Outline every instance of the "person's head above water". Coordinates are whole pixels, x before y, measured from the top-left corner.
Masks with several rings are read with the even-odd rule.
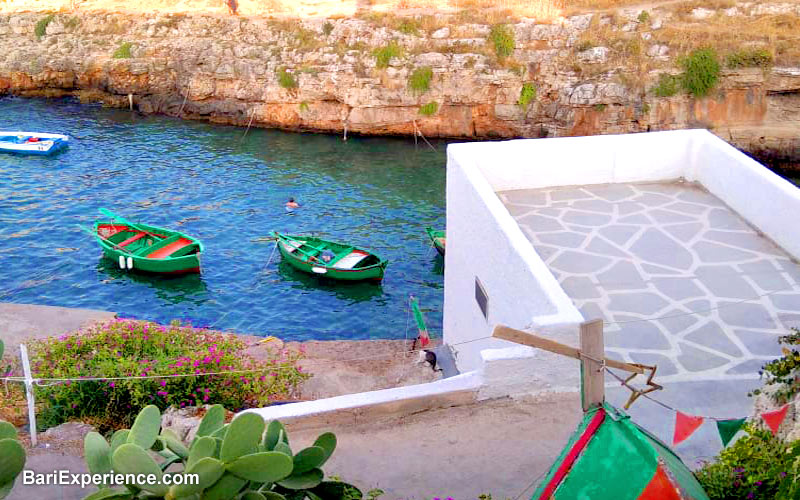
[[[290,203],[295,201],[293,197],[289,197],[288,201],[290,202]]]

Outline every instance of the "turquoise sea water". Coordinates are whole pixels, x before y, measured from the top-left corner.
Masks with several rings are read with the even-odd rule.
[[[71,134],[73,140],[68,151],[51,158],[0,155],[0,301],[111,310],[123,316],[166,322],[179,318],[195,325],[293,339],[330,339],[403,338],[406,334],[408,295],[417,295],[432,331],[440,332],[444,279],[441,260],[428,242],[424,226],[445,227],[445,143],[435,143],[437,152],[403,139],[350,137],[346,143],[338,136],[251,129],[243,139],[244,129],[106,109],[69,100],[36,100],[0,98],[0,130],[30,130]],[[76,225],[90,226],[103,206],[129,219],[176,229],[201,239],[206,246],[202,275],[166,278],[121,272],[114,262],[103,259],[97,243]],[[383,283],[338,283],[299,273],[281,263],[277,251],[267,267],[274,245],[265,239],[270,230],[313,234],[370,248],[390,261]],[[291,195],[304,206],[293,214],[286,214],[282,203]]]

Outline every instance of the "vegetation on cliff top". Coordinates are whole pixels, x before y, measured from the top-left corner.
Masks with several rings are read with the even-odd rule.
[[[34,29],[34,32],[37,38],[40,39],[45,36],[47,27],[53,20],[56,15],[51,13],[46,16],[37,22]]]
[[[383,47],[378,48],[373,51],[373,55],[375,58],[376,68],[383,69],[388,67],[392,58],[403,56],[403,48],[395,41],[391,41]]]
[[[494,47],[495,54],[499,60],[503,60],[512,55],[515,48],[516,47],[514,34],[510,27],[505,24],[497,24],[492,27],[490,33],[489,37]]]
[[[706,97],[710,92],[718,83],[720,74],[720,64],[716,51],[711,48],[703,48],[692,51],[688,56],[681,59],[680,63],[684,71],[682,77],[682,83],[685,90],[695,97]]]

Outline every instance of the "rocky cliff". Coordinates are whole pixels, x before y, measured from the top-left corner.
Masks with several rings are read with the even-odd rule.
[[[492,24],[466,19],[413,18],[408,21],[377,18],[281,20],[203,15],[129,15],[94,12],[0,14],[0,92],[30,96],[72,95],[118,107],[132,106],[141,111],[239,125],[343,133],[411,135],[418,131],[428,137],[482,138],[558,136],[631,132],[706,126],[743,149],[778,159],[800,160],[800,67],[780,66],[723,70],[720,82],[710,96],[698,100],[683,93],[659,98],[649,90],[660,73],[674,71],[673,48],[659,34],[671,20],[668,13],[645,15],[634,9],[611,15],[587,13],[545,24],[527,18],[506,24],[507,32],[492,32]],[[586,44],[586,38],[600,28],[615,34],[616,45]]]

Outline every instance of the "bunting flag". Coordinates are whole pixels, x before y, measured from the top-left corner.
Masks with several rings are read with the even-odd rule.
[[[673,441],[673,446],[679,444],[693,434],[700,426],[704,421],[703,417],[698,417],[685,414],[679,411],[676,411],[676,420]]]
[[[761,415],[765,422],[771,430],[774,436],[776,435],[782,423],[785,418],[789,408],[789,404],[787,403],[782,407],[776,410],[769,412],[762,413]]]
[[[718,420],[717,425],[718,431],[724,447],[726,447],[731,440],[744,424],[746,420],[745,418],[738,419]]]

